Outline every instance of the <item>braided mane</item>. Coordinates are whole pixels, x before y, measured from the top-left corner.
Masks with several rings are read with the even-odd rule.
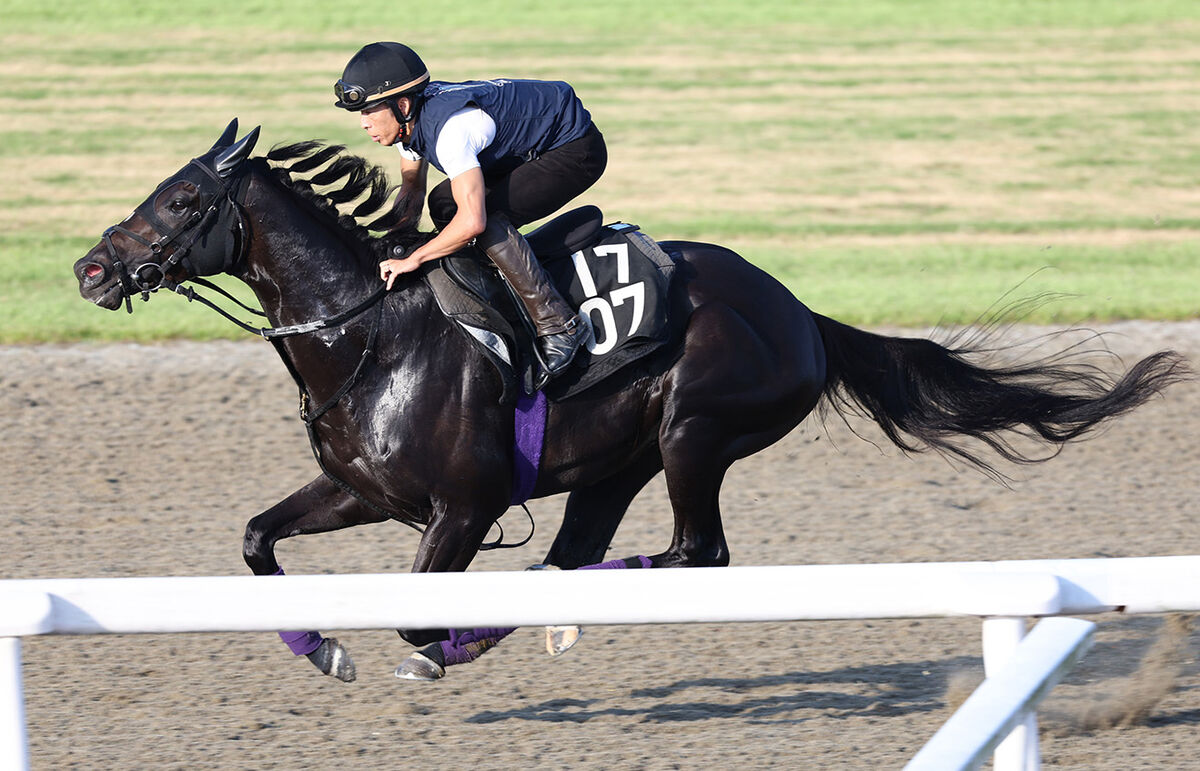
[[[393,203],[398,187],[391,184],[385,171],[363,158],[348,152],[344,145],[330,145],[319,141],[306,141],[272,148],[265,157],[272,176],[286,188],[332,220],[342,230],[369,249],[372,254],[382,259],[398,244],[408,249],[428,240],[433,234],[420,232],[415,226],[395,230],[402,216]],[[360,202],[347,214],[342,209],[361,198]],[[383,234],[376,237],[371,231]]]

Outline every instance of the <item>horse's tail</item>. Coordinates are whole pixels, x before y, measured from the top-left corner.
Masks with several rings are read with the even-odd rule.
[[[983,458],[958,443],[966,436],[980,441],[1004,458],[1017,463],[1039,462],[1055,455],[1064,443],[1083,435],[1103,421],[1126,413],[1190,374],[1181,356],[1166,350],[1142,359],[1116,381],[1094,366],[1061,354],[1026,364],[992,367],[972,363],[967,359],[985,348],[986,335],[963,347],[948,348],[931,340],[878,335],[814,314],[827,355],[826,405],[844,417],[847,413],[864,414],[875,421],[891,441],[907,453],[932,449],[964,459],[993,476],[1004,477]],[[1019,436],[1031,437],[1050,454],[1014,445],[1011,440]]]

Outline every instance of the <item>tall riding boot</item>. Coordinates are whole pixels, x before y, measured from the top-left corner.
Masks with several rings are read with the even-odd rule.
[[[537,384],[538,389],[549,379],[566,369],[579,349],[587,340],[588,327],[563,299],[536,258],[526,240],[505,217],[488,217],[485,229],[478,237],[476,242],[498,268],[508,284],[521,301],[535,330],[538,354],[545,372]]]

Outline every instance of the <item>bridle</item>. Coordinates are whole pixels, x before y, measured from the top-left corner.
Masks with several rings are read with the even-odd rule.
[[[148,301],[150,293],[162,288],[178,291],[178,285],[167,277],[181,264],[194,276],[207,275],[227,270],[241,260],[245,249],[247,228],[244,213],[239,200],[244,193],[249,179],[243,173],[228,181],[198,158],[188,164],[199,169],[216,185],[216,191],[206,185],[199,185],[202,203],[187,219],[173,228],[166,225],[153,210],[158,191],[165,189],[166,183],[134,212],[150,225],[155,237],[152,241],[118,223],[104,231],[102,238],[123,291],[127,312],[132,313],[131,295],[139,293]],[[154,257],[130,271],[113,242],[113,233],[118,233],[148,248]],[[201,243],[203,252],[193,255],[193,249],[201,238],[207,236],[217,224],[231,221],[230,232],[235,235],[235,239],[222,239],[219,244]],[[215,248],[220,248],[224,254],[216,255]],[[204,201],[205,187],[210,188]]]
[[[194,158],[188,164],[201,170],[209,178],[197,186],[202,203],[187,219],[171,229],[153,211],[158,195],[176,180],[169,180],[133,212],[149,224],[155,237],[153,241],[118,224],[105,231],[102,237],[123,290],[127,311],[132,313],[131,294],[140,292],[144,300],[160,289],[167,289],[209,307],[243,329],[271,341],[339,326],[355,318],[373,306],[379,306],[387,287],[383,285],[355,306],[326,318],[280,327],[255,327],[236,318],[214,303],[169,278],[169,274],[180,264],[188,272],[190,281],[212,289],[251,313],[266,317],[264,312],[246,305],[221,288],[200,277],[228,271],[242,261],[245,253],[248,233],[242,202],[250,178],[243,170],[224,176],[200,158]],[[310,397],[297,372],[291,372],[301,388],[301,416],[308,427],[339,402],[357,382],[375,346],[382,313],[376,312],[363,353],[352,375],[333,396],[314,409],[310,407]],[[113,233],[119,233],[148,248],[158,260],[148,260],[130,272],[112,240]],[[222,222],[233,222],[228,228],[230,238],[200,241]],[[293,371],[289,358],[285,354],[284,359]],[[201,249],[193,252],[199,241]]]
[[[140,293],[145,301],[154,292],[164,288],[207,306],[244,330],[271,340],[337,327],[356,317],[380,301],[387,289],[382,285],[364,300],[347,310],[326,318],[280,327],[257,327],[240,320],[194,290],[170,279],[169,274],[181,265],[191,276],[185,280],[205,287],[218,293],[253,314],[266,317],[264,312],[246,305],[223,289],[201,277],[227,271],[241,262],[245,254],[248,230],[242,200],[248,185],[248,176],[243,172],[226,179],[201,159],[195,158],[188,164],[201,170],[216,186],[216,190],[209,188],[207,198],[185,221],[171,229],[154,212],[154,201],[170,180],[134,211],[150,225],[155,238],[150,240],[118,223],[103,232],[103,241],[123,291],[127,312],[132,313],[131,295]],[[126,265],[111,238],[116,232],[148,248],[158,260],[148,260],[131,271]],[[231,223],[227,229],[231,236],[216,243],[201,242],[201,252],[192,252],[202,238],[208,236],[220,223]],[[201,197],[205,197],[205,185],[199,185]]]

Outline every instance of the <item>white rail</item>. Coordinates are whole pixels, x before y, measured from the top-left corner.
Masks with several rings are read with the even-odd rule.
[[[1025,724],[1036,706],[1073,666],[1091,645],[1095,624],[1073,618],[1049,618],[1040,622],[1029,636],[1014,647],[1007,662],[989,672],[985,681],[905,767],[905,771],[941,771],[945,769],[977,769],[994,749],[997,753],[996,767],[1025,768],[1038,765],[1036,727]],[[1012,737],[1018,739],[1007,752],[998,747],[1012,731],[1032,729],[1032,735]]]
[[[783,621],[968,616],[985,617],[985,634],[1004,643],[984,647],[989,683],[998,661],[1031,649],[1020,642],[1026,617],[1091,614],[1112,611],[1147,613],[1200,611],[1200,556],[1116,559],[598,571],[312,576],[0,580],[0,699],[0,766],[27,768],[18,637],[42,634],[154,633],[411,628],[535,626],[557,624],[613,624]],[[1031,692],[1018,712],[1029,714],[1024,735],[1003,768],[1026,768],[1036,763],[1036,730],[1031,711],[1046,689]],[[986,707],[994,725],[972,724],[971,735],[978,746],[992,743],[1011,717]],[[1046,683],[1065,672],[1070,656],[1051,666],[1046,655],[1038,654],[1039,682]]]

